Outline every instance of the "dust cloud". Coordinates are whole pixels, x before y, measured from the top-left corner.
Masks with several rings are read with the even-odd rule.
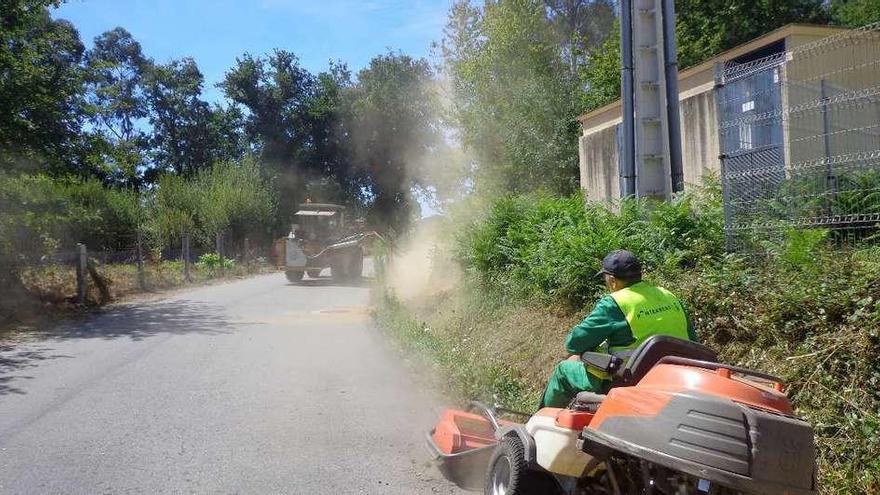
[[[444,218],[437,216],[419,220],[408,235],[400,241],[390,256],[386,269],[385,283],[402,302],[413,302],[422,301],[454,288],[461,279],[463,274],[459,265],[452,260],[448,253],[448,242],[442,234]]]

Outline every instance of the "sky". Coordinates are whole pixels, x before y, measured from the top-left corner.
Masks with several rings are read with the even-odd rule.
[[[256,55],[269,54],[275,47],[296,53],[305,68],[314,73],[325,70],[331,60],[344,60],[354,72],[366,66],[372,57],[390,50],[399,50],[411,56],[431,58],[431,42],[440,40],[451,0],[142,0],[68,0],[54,11],[53,17],[71,20],[88,48],[96,36],[117,26],[125,27],[140,44],[145,54],[160,63],[188,56],[194,58],[205,77],[204,97],[210,101],[219,101],[223,95],[214,86],[235,62],[236,57],[246,52]]]

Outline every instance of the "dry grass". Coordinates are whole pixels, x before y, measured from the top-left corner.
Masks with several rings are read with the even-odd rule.
[[[115,264],[97,265],[97,271],[109,290],[110,300],[103,300],[94,279],[89,276],[86,303],[86,307],[96,307],[112,301],[117,301],[136,294],[149,293],[190,285],[194,285],[220,279],[246,276],[251,274],[266,273],[275,269],[263,264],[253,264],[248,267],[238,265],[222,273],[200,269],[194,264],[191,269],[191,282],[185,282],[182,263],[178,261],[162,261],[157,263],[149,262],[144,264],[144,286],[140,286],[137,267],[133,264]],[[23,270],[20,274],[21,288],[17,297],[20,301],[11,306],[10,314],[3,319],[9,321],[30,320],[33,312],[63,313],[78,310],[76,274],[74,268],[69,265],[47,265]]]

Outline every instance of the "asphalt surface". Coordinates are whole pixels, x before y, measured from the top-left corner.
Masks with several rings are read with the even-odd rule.
[[[270,275],[179,292],[159,300],[128,304],[91,317],[60,325],[46,336],[15,342],[0,342],[0,493],[215,493],[392,494],[457,493],[429,463],[422,436],[444,406],[393,350],[373,325],[368,312],[368,287],[339,286],[322,279],[305,286],[290,285],[282,273]]]

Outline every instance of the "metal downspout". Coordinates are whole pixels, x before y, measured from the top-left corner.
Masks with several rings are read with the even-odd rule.
[[[674,0],[661,0],[663,15],[663,43],[665,66],[666,105],[669,143],[671,178],[672,192],[676,193],[684,190],[680,112],[678,81],[678,71],[677,46],[675,32],[675,19]]]
[[[632,0],[621,0],[621,46],[622,74],[623,130],[623,155],[621,175],[623,189],[620,196],[626,198],[636,196],[635,155],[634,90],[633,85],[632,4]]]

